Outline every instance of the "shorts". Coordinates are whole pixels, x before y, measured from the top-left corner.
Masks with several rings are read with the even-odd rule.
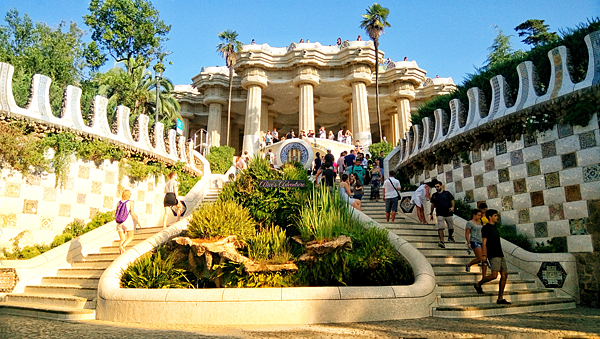
[[[507,265],[506,261],[504,257],[493,257],[495,258],[490,258],[491,270],[493,271],[502,272],[506,272],[507,270]]]
[[[478,248],[482,248],[482,244],[481,242],[471,241],[470,244],[472,249]]]
[[[437,228],[438,230],[443,229],[445,229],[447,224],[448,229],[454,230],[453,220],[453,216],[449,216],[445,217],[441,216],[437,216]]]
[[[116,230],[117,232],[122,231],[125,233],[129,232],[134,230],[135,226],[133,222],[133,220],[131,216],[127,216],[129,217],[122,223],[117,223],[116,226]]]
[[[354,198],[360,200],[362,199],[363,195],[363,193],[355,193],[353,197]]]
[[[177,196],[174,194],[176,193],[168,192],[170,193],[166,193],[163,203],[164,203],[164,207],[168,207],[177,205],[178,203]]]
[[[386,214],[392,212],[397,212],[398,206],[398,197],[394,197],[396,198],[391,198],[385,199],[385,202]]]

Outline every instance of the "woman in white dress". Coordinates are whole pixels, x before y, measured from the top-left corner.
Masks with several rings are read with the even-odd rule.
[[[346,134],[346,138],[345,140],[346,144],[351,145],[352,145],[352,134],[349,129],[348,131],[347,129]]]
[[[411,203],[416,205],[417,209],[417,215],[419,219],[423,224],[428,224],[424,212],[424,205],[425,200],[431,198],[430,189],[434,187],[436,182],[438,182],[435,178],[434,181],[428,182],[430,183],[425,183],[421,184],[413,194],[411,198]]]
[[[349,183],[349,178],[348,174],[344,174],[341,176],[340,189],[340,195],[342,199],[343,200],[347,202],[353,207],[359,210],[361,210],[361,201],[350,197],[352,195]]]

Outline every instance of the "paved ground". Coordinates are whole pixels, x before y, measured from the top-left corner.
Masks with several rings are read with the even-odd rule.
[[[239,326],[171,325],[167,326],[153,325],[123,324],[95,321],[68,322],[12,316],[8,315],[0,315],[0,338],[125,338],[129,339],[142,338],[327,338],[536,338],[600,338],[600,309],[578,307],[578,309],[547,313],[538,313],[471,319],[451,319],[429,318],[413,320],[390,321],[380,322],[319,325],[271,326]]]

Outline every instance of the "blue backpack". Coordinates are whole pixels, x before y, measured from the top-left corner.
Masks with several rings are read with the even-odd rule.
[[[119,201],[116,210],[115,217],[115,221],[120,224],[121,223],[125,222],[129,215],[129,212],[127,206],[127,202],[129,202],[129,200],[125,201],[126,202]]]

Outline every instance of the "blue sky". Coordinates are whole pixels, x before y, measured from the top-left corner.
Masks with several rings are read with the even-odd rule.
[[[397,1],[381,0],[381,5],[390,9],[389,21],[391,26],[380,39],[380,48],[393,60],[401,60],[406,56],[428,72],[428,76],[452,77],[456,83],[460,83],[467,73],[474,73],[474,66],[479,67],[484,63],[496,33],[493,26],[497,25],[507,34],[513,35],[512,40],[515,49],[529,49],[520,40],[513,28],[528,19],[544,19],[552,31],[576,25],[600,14],[600,0],[496,1],[471,1],[413,0]],[[296,1],[279,0],[237,1],[230,0],[212,1],[194,1],[156,0],[152,3],[160,12],[161,19],[172,26],[166,48],[173,52],[169,59],[173,62],[164,73],[176,84],[188,84],[203,66],[224,65],[224,61],[214,50],[219,41],[217,35],[219,31],[230,29],[238,31],[241,42],[249,43],[251,39],[277,47],[283,47],[302,38],[325,45],[334,44],[337,38],[352,40],[361,35],[366,41],[366,33],[358,27],[363,13],[372,1],[316,1],[312,0]],[[84,31],[88,29],[83,23],[82,16],[87,14],[88,0],[1,0],[0,7],[3,16],[11,8],[17,8],[21,14],[26,13],[35,21],[42,21],[55,27],[61,20],[77,22]],[[107,67],[113,65],[110,60]]]

